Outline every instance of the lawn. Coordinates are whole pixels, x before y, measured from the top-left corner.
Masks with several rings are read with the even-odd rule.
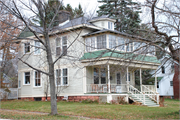
[[[59,113],[65,115],[65,116],[54,116],[56,117],[51,119],[57,119],[55,118],[62,119],[71,119],[66,116],[67,115],[72,115],[89,117],[94,118],[118,119],[179,119],[179,116],[180,104],[178,100],[165,99],[165,107],[151,107],[132,105],[123,105],[105,104],[89,103],[69,102],[62,102],[64,101],[57,102],[58,112]],[[34,101],[29,101],[13,100],[11,101],[1,101],[1,108],[4,109],[30,111],[46,112],[50,113],[50,102]],[[37,118],[30,118],[33,119],[37,119],[41,117],[44,119],[50,119],[51,116],[45,115],[44,116],[48,116],[44,118],[41,114],[41,116],[37,116]],[[3,118],[9,118],[4,115],[5,114],[1,112],[0,114],[2,119]],[[23,119],[27,119],[29,118],[25,118]],[[24,117],[19,116],[22,118]],[[11,114],[13,113],[8,113]]]

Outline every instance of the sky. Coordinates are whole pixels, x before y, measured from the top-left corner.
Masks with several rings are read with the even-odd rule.
[[[97,9],[98,11],[98,6],[99,6],[103,3],[98,3],[97,1],[99,0],[63,0],[64,5],[69,4],[70,4],[73,8],[78,7],[79,3],[81,4],[83,10],[86,14],[95,16],[96,14]],[[134,0],[132,1],[138,2],[142,2],[142,3],[146,0]]]
[[[98,5],[101,5],[96,1],[98,0],[63,0],[63,2],[66,6],[66,4],[70,4],[73,8],[78,7],[79,3],[81,4],[82,8],[85,13],[90,14],[96,13],[97,8],[98,10]]]

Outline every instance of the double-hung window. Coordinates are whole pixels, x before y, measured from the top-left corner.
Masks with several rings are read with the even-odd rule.
[[[59,56],[61,53],[61,39],[62,38],[58,37],[56,39],[56,56]]]
[[[24,43],[24,51],[25,53],[29,53],[30,51],[30,42],[26,42],[28,43]]]
[[[118,45],[118,49],[124,51],[125,49],[125,41],[123,37],[118,37],[117,41]]]
[[[68,75],[67,77],[68,73],[67,68],[63,69],[63,77],[62,75],[63,79],[63,85],[67,85],[68,83]]]
[[[97,49],[105,49],[106,47],[106,35],[101,35],[97,36]]]
[[[39,41],[35,41],[35,54],[40,54],[40,42]]]
[[[101,68],[101,84],[106,84],[106,72],[105,68]]]
[[[41,86],[41,73],[39,71],[35,71],[35,86]]]
[[[141,50],[139,48],[141,47],[141,43],[137,42],[134,42],[134,47],[135,53],[140,53]]]
[[[56,85],[67,85],[68,83],[68,72],[67,68],[62,68],[64,69],[57,69],[56,72]]]
[[[61,37],[57,37],[56,40],[56,56],[58,56],[62,54],[65,56],[66,54],[67,56],[67,36],[63,36],[61,39]]]
[[[86,51],[89,52],[95,50],[95,37],[89,37],[91,38],[86,38]]]
[[[116,36],[112,35],[109,35],[109,48],[111,49],[116,47]]]
[[[63,55],[67,55],[67,36],[63,36],[62,39],[62,47]]]
[[[25,78],[24,83],[26,85],[30,84],[30,72],[26,72],[24,73],[25,77],[24,80]]]
[[[112,22],[108,22],[108,29],[111,29],[112,31],[113,27],[113,23]]]
[[[99,68],[94,68],[94,84],[99,84]]]
[[[170,81],[170,86],[173,86],[173,81]]]

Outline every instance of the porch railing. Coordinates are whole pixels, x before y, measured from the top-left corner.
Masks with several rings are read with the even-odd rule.
[[[142,92],[143,94],[147,94],[148,97],[153,100],[158,104],[159,104],[159,95],[157,92],[156,94],[155,87],[154,88],[150,85],[142,85]]]
[[[88,84],[86,85],[87,91],[87,93],[108,93],[108,84]],[[127,92],[127,84],[111,84],[110,87],[110,92],[113,93],[120,93]]]
[[[148,93],[150,91],[148,90],[155,92],[156,92],[155,86],[153,85],[142,85],[142,92],[144,93]]]

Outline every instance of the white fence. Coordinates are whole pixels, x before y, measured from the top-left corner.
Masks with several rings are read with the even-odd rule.
[[[10,99],[18,99],[18,88],[9,88],[9,89],[11,92],[10,93],[6,92],[4,88],[0,88],[0,99],[5,99],[3,98]]]

